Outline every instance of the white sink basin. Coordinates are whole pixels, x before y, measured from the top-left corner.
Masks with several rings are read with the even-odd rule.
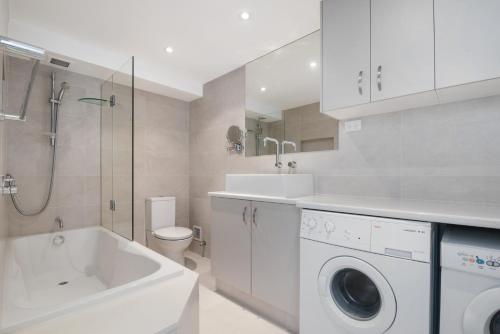
[[[226,192],[244,194],[292,198],[312,195],[314,191],[313,180],[313,174],[226,174]]]

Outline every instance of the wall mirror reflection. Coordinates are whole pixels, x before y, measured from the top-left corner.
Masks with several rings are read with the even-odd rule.
[[[263,139],[268,136],[281,141],[290,141],[296,143],[296,152],[305,152],[331,150],[337,149],[338,143],[338,124],[337,120],[320,112],[321,67],[320,61],[320,30],[287,45],[249,63],[245,66],[246,76],[246,113],[245,117],[246,137],[245,156],[256,156],[276,154],[276,145],[264,145]],[[293,145],[286,145],[284,154],[294,152]]]

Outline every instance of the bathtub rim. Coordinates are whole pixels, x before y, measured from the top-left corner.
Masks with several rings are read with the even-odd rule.
[[[4,323],[0,324],[0,333],[8,333],[32,325],[70,313],[74,312],[100,302],[108,301],[115,297],[119,297],[126,293],[131,292],[143,287],[148,287],[157,283],[166,281],[183,275],[184,271],[188,269],[135,241],[126,238],[101,226],[90,226],[81,228],[22,236],[8,237],[5,246],[7,253],[8,253],[10,243],[16,240],[28,238],[32,237],[55,236],[59,234],[75,233],[79,231],[86,231],[93,230],[104,233],[119,241],[117,246],[122,251],[138,255],[141,255],[158,264],[159,268],[152,273],[139,279],[111,288],[96,293],[55,307],[48,312],[34,317],[21,322],[5,325]],[[1,307],[5,308],[5,301],[2,301]],[[4,285],[2,289],[6,289],[4,279]]]

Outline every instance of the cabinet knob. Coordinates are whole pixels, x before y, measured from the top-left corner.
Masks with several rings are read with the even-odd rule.
[[[382,89],[382,67],[383,66],[379,65],[377,71],[377,86],[379,91],[383,90]]]
[[[242,216],[243,222],[246,224],[247,223],[246,218],[247,207],[245,206],[243,211]]]
[[[358,75],[358,93],[361,95],[363,95],[363,90],[362,86],[363,78],[363,71],[360,71]]]

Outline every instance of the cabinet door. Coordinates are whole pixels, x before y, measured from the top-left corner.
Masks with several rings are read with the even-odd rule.
[[[436,87],[440,88],[500,77],[500,0],[435,0],[436,50]]]
[[[250,220],[251,202],[242,200],[218,198],[212,198],[212,205],[211,255],[212,265],[212,272],[215,277],[232,286],[246,293],[251,293],[251,224]]]
[[[434,45],[433,0],[372,0],[371,32],[372,52],[371,74],[372,86],[372,101],[407,95],[427,91],[434,89]]]
[[[323,0],[322,5],[322,22],[321,26],[322,42],[322,110],[326,111],[370,102],[370,0]]]
[[[253,202],[252,220],[252,295],[267,303],[292,315],[298,316],[299,302],[299,244],[300,210],[294,206],[290,205],[257,202]]]

